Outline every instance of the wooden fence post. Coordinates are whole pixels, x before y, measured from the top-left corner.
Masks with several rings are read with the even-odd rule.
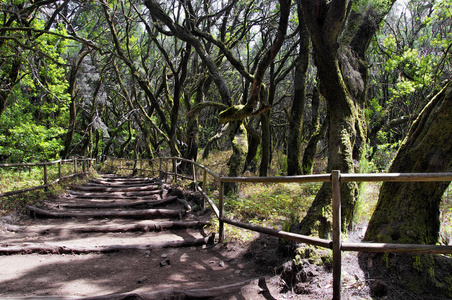
[[[58,174],[60,180],[62,176],[61,175],[62,162],[61,159],[58,163]]]
[[[205,194],[207,194],[207,173],[205,169],[203,167],[203,175],[202,192],[203,190],[202,201],[201,206],[204,211],[205,208]]]
[[[220,177],[219,197],[219,242],[221,243],[223,242],[225,237],[224,228],[224,223],[222,220],[222,219],[224,215],[224,182],[223,182]]]
[[[165,171],[166,169],[165,174],[165,183],[169,182],[168,181],[168,175],[169,165],[168,167],[169,161],[168,163],[169,159],[167,158],[166,157],[166,162]]]
[[[194,161],[194,160],[193,158],[191,162],[192,164],[193,179],[194,187],[194,191],[196,191],[197,178],[196,173],[196,167]]]
[[[140,177],[143,173],[144,172],[143,167],[143,161],[144,160],[140,159],[140,170],[139,175]]]
[[[43,166],[44,178],[44,185],[45,185],[47,185],[48,181],[47,166],[46,162]],[[48,191],[48,187],[46,186],[45,189],[45,191]]]
[[[73,158],[74,160],[73,164],[74,162],[74,174],[77,174],[77,158],[76,157]]]
[[[174,178],[174,182],[177,183],[177,159],[175,158],[173,158],[173,168]]]
[[[341,206],[340,183],[340,171],[335,170],[331,172],[332,186],[332,195],[333,217],[333,283],[333,300],[341,300]]]

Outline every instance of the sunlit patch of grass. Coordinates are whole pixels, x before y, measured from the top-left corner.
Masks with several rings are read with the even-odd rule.
[[[81,183],[89,178],[96,177],[97,173],[94,169],[90,169],[89,174],[83,178],[75,177],[64,179],[57,184],[50,186],[47,190],[41,189],[0,198],[0,216],[4,215],[8,215],[13,213],[20,214],[24,213],[26,209],[26,205],[34,204],[40,201],[54,198],[65,191],[67,186]],[[0,169],[0,193],[19,190],[39,186],[44,184],[43,166],[31,167],[26,169],[12,168],[4,168]],[[59,178],[59,171],[58,164],[47,166],[47,174],[48,178],[47,182],[50,183]],[[61,176],[63,177],[74,173],[74,168],[73,164],[62,164],[61,169]],[[77,172],[82,172],[82,166]]]
[[[293,183],[271,184],[260,184],[262,183],[252,184],[250,183],[245,185],[241,185],[241,191],[239,196],[229,197],[225,197],[225,210],[236,218],[250,223],[259,224],[264,224],[275,228],[281,225],[281,222],[288,220],[299,219],[305,215],[313,200],[320,186],[317,184],[303,184]]]
[[[228,218],[251,224],[282,230],[288,231],[292,225],[301,220],[309,208],[321,184],[308,184],[288,183],[276,184],[249,183],[241,185],[241,191],[239,196],[228,196],[224,198],[224,215]],[[255,239],[258,235],[254,232],[225,224],[225,234],[227,241],[233,241],[242,243],[246,243]],[[212,217],[209,229],[213,232],[218,232],[218,221],[216,217]],[[209,195],[214,203],[218,206],[218,193],[213,192]]]
[[[357,202],[355,208],[353,224],[367,224],[369,221],[372,215],[375,210],[378,200],[381,184],[381,182],[363,182],[360,186],[360,191],[359,198]]]
[[[232,154],[232,150],[228,150],[226,151],[212,151],[206,159],[204,159],[200,156],[198,159],[198,162],[217,174],[220,175],[227,175],[229,172],[229,168],[227,164]]]

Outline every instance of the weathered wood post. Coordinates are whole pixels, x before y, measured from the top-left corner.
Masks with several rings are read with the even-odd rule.
[[[144,160],[140,159],[140,170],[139,175],[140,177],[143,173],[144,172],[143,167],[143,161]]]
[[[197,189],[196,188],[197,183],[196,168],[194,161],[194,160],[193,158],[191,162],[192,164],[192,171],[193,175],[194,191],[196,192]]]
[[[169,161],[168,163],[169,159],[167,157],[166,160],[166,164],[165,179],[166,184],[168,181],[168,177],[169,165],[168,167]]]
[[[73,162],[74,166],[74,174],[77,174],[77,158],[76,157],[72,158],[75,160]]]
[[[58,176],[59,180],[60,180],[62,176],[61,177],[62,160],[60,159],[58,163],[58,174],[59,178]]]
[[[44,163],[43,165],[43,169],[44,175],[43,173],[44,179],[44,185],[45,185],[49,184],[48,183],[47,165],[47,163]],[[45,189],[45,191],[48,191],[48,187],[46,186]]]
[[[224,223],[222,220],[222,219],[224,215],[224,183],[220,177],[219,197],[219,242],[221,243],[223,242],[225,237],[224,228]]]
[[[83,159],[82,162],[82,168],[84,174],[86,171],[86,159]]]
[[[174,178],[174,182],[177,183],[177,159],[175,158],[173,158],[173,168]]]
[[[333,272],[333,300],[340,300],[341,296],[341,206],[340,183],[340,171],[335,170],[331,172],[332,188],[332,196],[333,218]]]
[[[205,194],[207,194],[207,173],[204,167],[203,170],[203,175],[202,192],[203,190],[202,201],[201,206],[204,211],[205,208]]]

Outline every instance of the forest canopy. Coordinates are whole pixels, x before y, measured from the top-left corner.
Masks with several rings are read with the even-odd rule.
[[[124,157],[149,157],[172,154],[196,159],[199,152],[220,149],[234,148],[235,161],[239,166],[238,174],[249,168],[260,168],[260,174],[265,176],[273,152],[282,150],[291,160],[280,174],[299,174],[312,172],[312,157],[328,154],[328,97],[321,91],[322,83],[318,71],[315,39],[310,43],[305,24],[310,24],[302,12],[310,10],[310,0],[297,3],[258,1],[164,1],[2,1],[1,6],[0,72],[2,77],[0,95],[0,161],[5,162],[39,161],[78,155],[93,157],[103,154]],[[336,37],[343,47],[338,56],[357,55],[366,62],[367,75],[351,86],[351,94],[364,87],[362,137],[368,143],[360,157],[354,157],[356,166],[370,166],[371,170],[385,170],[413,121],[426,104],[428,97],[439,90],[451,75],[451,1],[416,1],[393,3],[386,1],[358,1],[345,8],[343,14],[348,16],[345,26],[350,26],[364,18],[374,20],[374,34],[365,47],[364,54],[347,54],[346,47],[355,51],[351,35],[343,30]],[[341,64],[344,78],[356,78],[360,72],[351,60]],[[248,142],[239,147],[234,138]]]

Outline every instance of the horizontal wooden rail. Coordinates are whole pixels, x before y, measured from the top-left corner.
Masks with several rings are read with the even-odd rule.
[[[297,183],[320,182],[330,182],[332,177],[328,174],[319,174],[317,175],[290,176],[261,177],[220,177],[219,180],[223,182],[254,183]]]
[[[245,223],[224,217],[219,220],[225,223],[246,229],[286,239],[302,243],[312,244],[313,245],[322,247],[332,249],[332,241],[298,234],[293,233],[280,230],[277,230],[247,223]]]
[[[420,182],[443,181],[452,181],[452,173],[377,173],[363,173],[361,174],[341,174],[341,182],[373,182],[377,181],[394,182]]]
[[[341,250],[346,251],[372,252],[382,252],[401,253],[424,254],[452,254],[452,246],[440,245],[409,244],[397,244],[375,243],[342,243]]]
[[[78,173],[65,176],[62,177],[55,180],[50,183],[33,187],[7,192],[0,194],[0,198],[14,195],[32,191],[36,190],[41,189],[47,188],[59,182],[64,179],[68,179],[73,177],[80,176],[88,174],[88,172],[84,172],[82,173]]]
[[[205,200],[207,200],[209,204],[213,210],[217,217],[218,219],[220,216],[219,210],[218,208],[209,197],[205,191],[197,184],[195,184],[196,187],[199,192],[201,192]]]
[[[65,163],[72,162],[75,160],[73,159],[67,159],[63,160],[59,160],[47,162],[27,163],[10,163],[0,164],[0,168],[5,167],[25,167],[38,166],[51,165],[59,163]],[[95,161],[95,159],[87,158],[77,158],[77,161]]]

